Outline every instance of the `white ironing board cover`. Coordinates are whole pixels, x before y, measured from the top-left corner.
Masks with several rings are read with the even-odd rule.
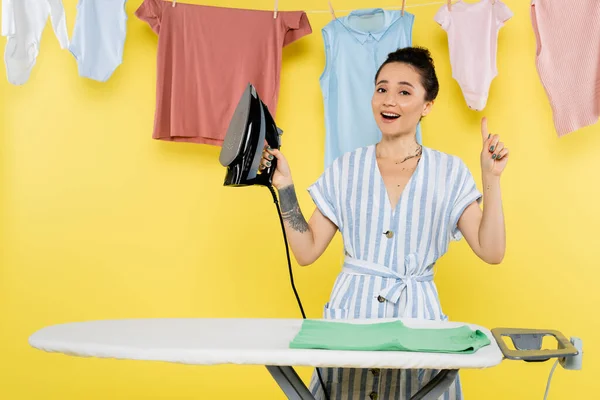
[[[303,319],[140,319],[106,320],[68,323],[44,327],[29,337],[29,344],[35,348],[49,352],[57,352],[75,356],[158,361],[200,365],[236,364],[293,366],[374,368],[388,368],[409,369],[414,368],[435,369],[482,368],[495,366],[502,361],[503,355],[490,331],[478,325],[454,322],[402,319],[406,326],[417,328],[447,328],[467,325],[474,329],[479,329],[487,335],[491,343],[472,354],[429,353],[390,351],[349,351],[302,349],[290,349],[288,345],[299,331]],[[345,320],[343,322],[362,323],[385,322],[393,319]]]

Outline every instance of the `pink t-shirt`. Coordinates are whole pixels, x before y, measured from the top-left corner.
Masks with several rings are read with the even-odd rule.
[[[312,32],[306,13],[302,11],[279,11],[275,20],[273,11],[251,10],[178,3],[172,8],[172,1],[154,0],[144,0],[135,13],[138,18],[148,23],[158,36],[156,105],[153,138],[167,141],[200,143],[221,146],[234,111],[243,92],[250,82],[254,85],[261,99],[275,118],[279,88],[282,48],[287,45]]]

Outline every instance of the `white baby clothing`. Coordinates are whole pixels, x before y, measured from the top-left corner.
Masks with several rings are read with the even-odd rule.
[[[50,16],[54,32],[62,48],[67,49],[69,44],[64,7],[61,0],[2,0],[2,35],[8,38],[5,49],[5,61],[8,81],[12,84],[19,85],[26,83],[35,64],[40,48],[40,40],[49,15]]]
[[[2,36],[8,36],[10,32],[14,31],[13,5],[12,4],[13,0],[2,0],[2,23],[1,32]]]

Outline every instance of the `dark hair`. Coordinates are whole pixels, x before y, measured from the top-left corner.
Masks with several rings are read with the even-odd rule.
[[[412,66],[421,75],[421,82],[426,91],[425,100],[428,101],[432,101],[436,98],[439,91],[439,85],[435,70],[434,63],[429,51],[425,48],[419,47],[405,47],[388,54],[388,57],[380,67],[377,72],[375,78],[375,84],[376,82],[381,70],[387,64],[395,62],[404,63]]]

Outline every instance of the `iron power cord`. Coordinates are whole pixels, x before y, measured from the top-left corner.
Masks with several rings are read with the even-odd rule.
[[[294,283],[290,257],[287,236],[285,232],[284,222],[280,208],[277,196],[273,188],[270,184],[268,187],[272,194],[275,205],[276,205],[280,221],[286,248],[286,252],[291,285],[299,306],[303,319],[306,319],[305,313]],[[319,369],[317,366],[316,371],[325,396],[326,400],[329,400],[329,397]]]
[[[559,362],[559,359],[557,359],[551,369],[548,379],[544,396],[544,400],[548,399],[547,398],[550,386],[550,384],[554,371],[556,367]]]

